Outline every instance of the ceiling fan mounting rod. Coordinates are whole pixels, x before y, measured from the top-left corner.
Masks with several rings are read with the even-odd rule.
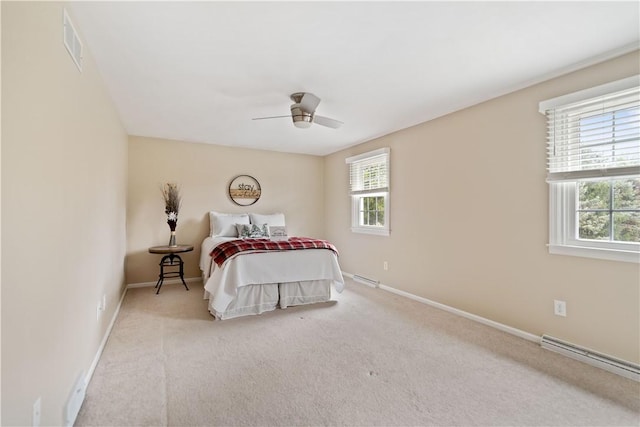
[[[305,94],[304,92],[295,92],[297,93],[293,93],[290,97],[291,100],[298,104],[301,102],[302,98]]]

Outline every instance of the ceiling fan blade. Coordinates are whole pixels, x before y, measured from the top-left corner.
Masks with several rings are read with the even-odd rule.
[[[333,119],[322,116],[314,115],[313,120],[314,123],[331,128],[336,129],[341,127],[343,123],[343,122]]]
[[[310,93],[305,93],[300,101],[300,105],[305,112],[313,113],[317,107],[321,100],[316,96]]]
[[[291,118],[291,115],[284,115],[280,116],[276,116],[266,117],[252,118],[252,120],[262,120],[266,119],[283,118]]]

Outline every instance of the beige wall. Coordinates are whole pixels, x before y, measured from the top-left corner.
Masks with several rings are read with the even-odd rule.
[[[182,204],[176,231],[178,243],[194,245],[194,252],[184,255],[186,277],[201,277],[198,266],[201,242],[209,233],[208,212],[212,210],[223,212],[252,212],[263,213],[284,212],[289,234],[321,237],[324,229],[323,218],[323,161],[322,157],[272,152],[131,136],[129,144],[129,169],[127,215],[127,243],[126,279],[129,284],[157,281],[159,256],[147,253],[150,246],[167,245],[170,232],[164,212],[164,203],[160,189],[164,182],[176,182],[181,186]],[[246,207],[235,205],[227,195],[228,186],[233,177],[240,174],[251,175],[259,181],[262,189],[262,196],[254,205]]]
[[[638,52],[556,79],[326,157],[307,156],[126,136],[106,92],[89,51],[85,49],[84,73],[79,74],[61,42],[62,3],[2,2],[2,263],[2,340],[1,403],[2,425],[30,425],[33,401],[42,397],[42,425],[61,425],[63,408],[77,374],[87,373],[124,288],[126,259],[126,283],[156,281],[158,257],[147,253],[148,246],[166,244],[168,237],[159,185],[170,180],[182,184],[183,204],[177,229],[179,242],[194,244],[196,251],[186,257],[188,277],[198,277],[199,244],[208,231],[207,211],[285,213],[291,234],[330,238],[340,249],[343,270],[378,279],[385,284],[465,310],[535,334],[546,333],[632,361],[639,362],[639,265],[547,254],[546,246],[548,229],[548,190],[544,180],[544,119],[537,111],[538,101],[638,73]],[[350,212],[345,157],[383,146],[392,147],[391,237],[356,235],[349,231]],[[229,180],[237,174],[252,174],[262,183],[263,197],[248,209],[234,205],[225,194]],[[552,316],[552,299],[565,299],[568,304],[568,318]],[[96,304],[106,294],[106,312],[96,321]],[[389,261],[389,271],[382,270],[382,261]]]
[[[78,375],[88,372],[124,289],[125,222],[127,137],[103,85],[89,51],[85,50],[84,73],[79,73],[62,43],[63,8],[61,3],[43,2],[2,2],[2,312],[2,425],[31,425],[33,404],[38,397],[42,398],[41,425],[62,425],[64,406]],[[97,321],[97,304],[104,294],[107,300],[106,312]]]
[[[538,103],[543,100],[639,73],[639,54],[635,53],[546,82],[328,156],[325,160],[325,202],[326,234],[341,250],[341,266],[344,271],[380,280],[383,284],[473,313],[537,335],[547,334],[634,362],[640,362],[640,276],[638,264],[606,261],[548,254],[548,187],[545,181],[545,119],[538,111]],[[346,157],[384,146],[391,146],[391,237],[371,236],[351,233]],[[566,300],[568,316],[564,318],[553,315],[553,299]],[[389,271],[383,271],[383,261],[388,261]]]

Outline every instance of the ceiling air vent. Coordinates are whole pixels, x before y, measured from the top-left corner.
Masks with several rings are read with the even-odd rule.
[[[77,67],[82,73],[82,52],[83,46],[76,31],[66,10],[64,10],[64,43],[66,48]]]

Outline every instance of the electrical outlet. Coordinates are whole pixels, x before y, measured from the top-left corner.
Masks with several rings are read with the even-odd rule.
[[[34,402],[33,406],[32,425],[34,427],[39,427],[41,422],[41,397],[37,397],[39,398]]]
[[[554,300],[554,314],[558,316],[566,317],[567,314],[566,309],[566,302],[564,301],[558,300]]]
[[[102,312],[104,312],[106,308],[106,294],[103,294],[102,298],[98,301],[97,306],[97,318],[98,322],[101,316]]]
[[[383,268],[385,271],[388,270],[388,263],[389,262],[385,261],[383,263]]]

